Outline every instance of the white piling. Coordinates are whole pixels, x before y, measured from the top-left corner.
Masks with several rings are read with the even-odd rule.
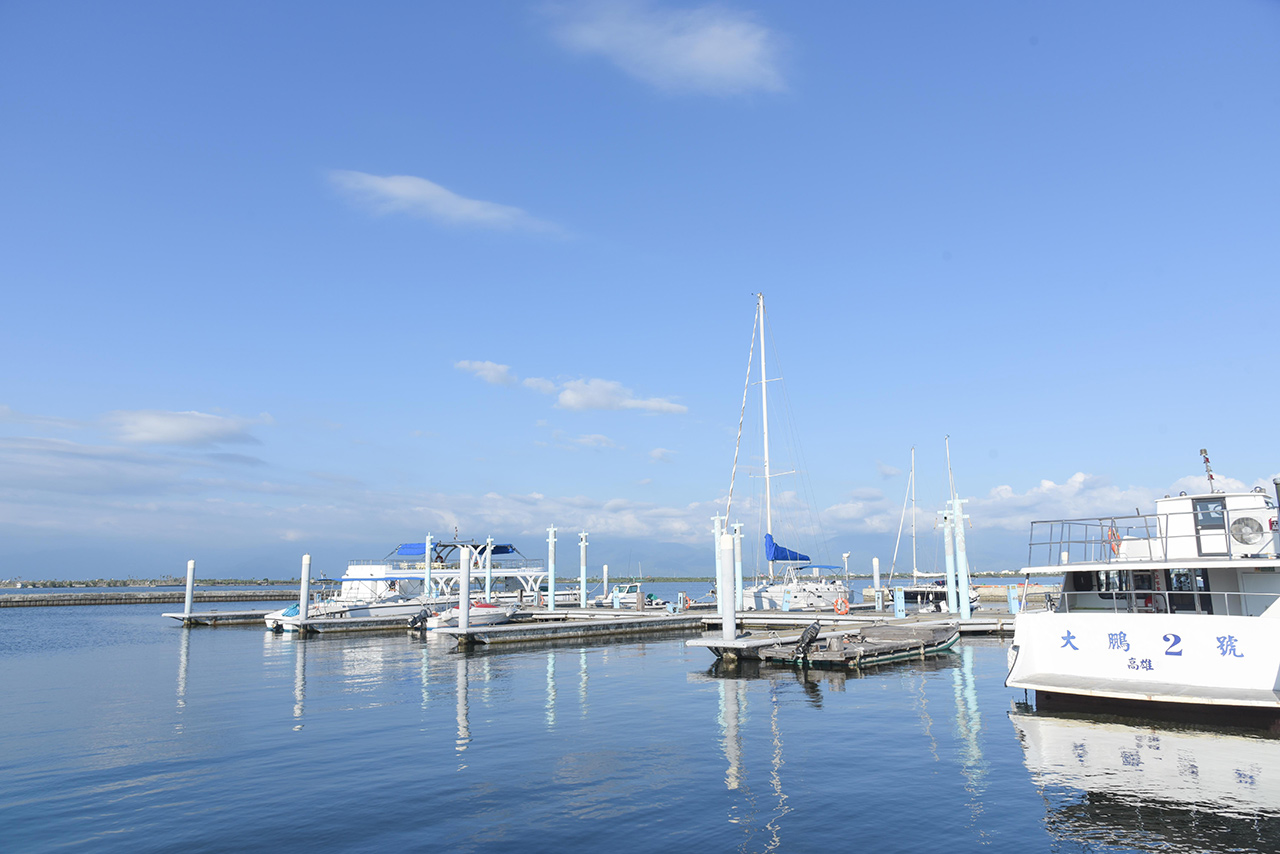
[[[721,549],[722,519],[728,520],[723,517],[717,515],[712,517],[713,525],[713,546],[715,550],[716,579],[721,576],[722,558]]]
[[[310,594],[311,555],[305,553],[302,559],[299,606],[300,634],[303,630],[303,626],[308,618]]]
[[[185,597],[184,615],[188,616],[192,613],[195,571],[195,560],[189,560],[187,566]]]
[[[424,586],[423,593],[424,597],[432,597],[434,594],[432,588],[432,535],[427,533],[424,543]]]
[[[587,608],[587,532],[583,531],[580,535],[580,583],[579,604],[581,608]]]
[[[742,558],[742,523],[734,523],[733,527],[734,545],[734,570],[738,608],[745,611],[745,587],[743,581]]]
[[[469,624],[470,586],[472,555],[472,549],[468,546],[461,546],[459,552],[459,580],[458,629],[467,631]]]
[[[602,580],[604,596],[607,598],[610,592],[609,583],[609,569],[607,564],[603,564]]]
[[[954,498],[952,504],[954,509],[953,516],[956,556],[956,569],[959,605],[959,613],[962,619],[970,619],[972,615],[972,604],[970,600],[970,585],[969,568],[965,543],[963,504],[967,499]]]
[[[873,579],[873,589],[879,590],[881,586],[880,566],[878,557],[873,557],[872,561]]]
[[[954,550],[954,542],[952,532],[952,520],[947,513],[943,511],[943,528],[945,559],[947,602],[949,613],[958,613],[958,605]]]
[[[488,537],[486,541],[485,564],[485,602],[488,604],[492,602],[492,561],[493,537]]]
[[[552,526],[548,528],[548,584],[547,607],[549,611],[555,611],[555,584],[556,578],[555,574],[556,540],[556,529]]]
[[[736,636],[736,595],[733,565],[733,534],[722,534],[720,541],[720,574],[718,578],[718,589],[722,622],[722,637],[726,640],[734,640]]]

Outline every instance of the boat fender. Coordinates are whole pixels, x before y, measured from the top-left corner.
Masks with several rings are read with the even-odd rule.
[[[837,614],[844,615],[848,613],[849,609],[849,604],[847,599],[843,597],[835,599],[834,609]]]

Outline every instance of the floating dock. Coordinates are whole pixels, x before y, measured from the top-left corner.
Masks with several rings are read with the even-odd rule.
[[[179,589],[170,591],[111,591],[39,593],[27,594],[0,594],[0,607],[31,607],[87,605],[110,605],[184,603],[186,591]],[[297,600],[298,593],[296,589],[267,588],[259,590],[196,590],[193,594],[193,602],[248,602]]]
[[[265,616],[270,611],[264,610],[232,611],[213,611],[192,613],[177,612],[165,613],[161,616],[173,618],[180,621],[185,626],[200,626],[241,625],[256,623],[262,624]]]
[[[589,609],[558,610],[550,613],[536,612],[508,623],[470,628],[445,627],[429,630],[430,635],[454,637],[460,650],[483,644],[525,643],[555,640],[701,630],[704,617],[696,613],[659,613],[650,616],[644,612]]]
[[[761,647],[755,650],[759,659],[775,663],[842,669],[856,669],[907,660],[921,660],[948,650],[959,640],[960,632],[957,622],[947,624],[879,625],[839,632],[827,631],[825,640],[815,637],[806,643],[806,635],[823,633],[807,630],[794,642],[777,641],[770,646]]]

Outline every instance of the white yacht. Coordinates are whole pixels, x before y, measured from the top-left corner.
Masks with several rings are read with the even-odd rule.
[[[424,559],[426,547],[424,542],[402,544],[382,560],[352,560],[335,589],[317,591],[314,601],[308,603],[308,620],[414,616],[425,610],[436,613],[457,604],[463,582],[473,597],[486,597],[495,603],[543,603],[548,578],[542,560],[526,558],[514,545],[463,541],[432,542],[430,572]],[[269,613],[264,617],[266,625],[274,631],[296,631],[300,610],[298,604]],[[468,571],[459,568],[459,556],[464,545],[479,557],[472,560]],[[576,601],[576,587],[571,591],[557,590],[557,603],[572,593]]]
[[[1251,492],[1210,492],[1159,499],[1153,514],[1033,523],[1027,575],[1062,575],[1062,591],[1027,603],[1016,617],[1007,686],[1035,691],[1037,700],[1066,706],[1116,701],[1150,710],[1154,706],[1229,708],[1280,717],[1280,571],[1276,502],[1260,487]]]

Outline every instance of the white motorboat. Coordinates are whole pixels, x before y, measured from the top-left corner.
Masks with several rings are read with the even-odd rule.
[[[520,606],[516,603],[502,604],[491,604],[476,600],[471,602],[468,611],[468,626],[473,627],[496,625],[509,622],[518,611]],[[458,626],[460,609],[456,605],[437,613],[423,611],[409,623],[411,628],[423,627],[429,629]]]
[[[664,607],[668,602],[656,597],[651,593],[645,595],[642,591],[642,584],[638,582],[616,584],[608,595],[597,595],[593,600],[593,604],[598,607],[616,607],[624,609],[636,609],[637,597],[644,595],[645,607]]]
[[[765,311],[763,294],[757,294],[756,320],[759,328],[760,350],[761,423],[763,428],[763,485],[765,501],[765,518],[764,557],[768,564],[768,577],[743,589],[742,606],[745,610],[832,610],[847,612],[850,602],[848,584],[841,578],[822,575],[822,570],[837,570],[836,566],[812,564],[808,555],[783,547],[774,541],[773,531],[770,455],[769,439],[768,388],[765,354]],[[735,449],[735,466],[730,488],[730,507],[732,500],[732,480],[736,478],[737,451]],[[744,409],[747,395],[744,390]]]
[[[377,617],[413,617],[425,609],[435,613],[457,604],[464,583],[473,596],[478,594],[494,603],[544,602],[548,576],[541,560],[526,558],[514,545],[463,541],[432,542],[430,568],[425,561],[426,543],[404,543],[382,560],[352,560],[335,589],[317,591],[308,607],[308,620],[335,620]],[[266,614],[265,625],[275,631],[297,631],[301,607],[297,604]],[[469,568],[459,568],[460,557],[464,546],[472,556]],[[576,591],[557,591],[557,603],[570,593],[576,598]]]
[[[1157,500],[1154,514],[1032,523],[1030,564],[1023,573],[1063,575],[1062,593],[1043,595],[1043,602],[1026,602],[1016,618],[1007,686],[1036,691],[1037,700],[1073,704],[1117,701],[1151,709],[1153,705],[1198,706],[1280,714],[1280,571],[1276,502],[1259,487],[1251,492],[1187,494]]]

